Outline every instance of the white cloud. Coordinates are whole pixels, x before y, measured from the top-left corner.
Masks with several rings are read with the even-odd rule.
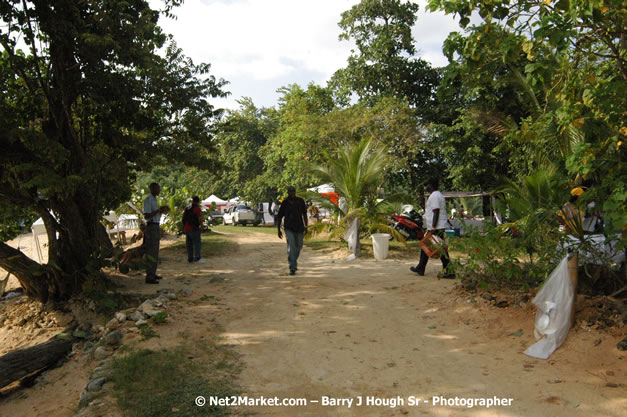
[[[245,95],[250,96],[257,105],[270,106],[276,104],[275,89],[294,82],[304,85],[311,81],[323,85],[336,70],[344,66],[350,53],[351,43],[337,40],[341,29],[337,26],[342,14],[360,0],[186,0],[181,7],[174,10],[178,20],[161,18],[160,24],[166,32],[173,34],[179,46],[196,62],[207,62],[212,64],[212,75],[231,81],[229,88],[234,96],[219,104],[231,108],[236,107],[235,100]],[[446,65],[446,60],[441,53],[442,42],[451,30],[457,30],[457,25],[450,16],[425,14],[424,1],[420,1],[420,10],[417,24],[413,31],[420,56],[436,66]],[[255,94],[244,91],[244,78],[249,89],[255,82],[259,87],[251,89]],[[160,7],[159,0],[151,0],[152,7]],[[313,78],[302,80],[305,75]]]

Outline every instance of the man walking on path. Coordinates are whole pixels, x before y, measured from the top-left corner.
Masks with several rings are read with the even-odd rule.
[[[447,215],[445,198],[439,190],[438,192],[439,183],[438,179],[431,179],[427,184],[427,191],[431,193],[428,198],[425,208],[425,215],[424,221],[426,230],[443,239],[445,238],[445,230],[447,227]],[[440,248],[439,250],[443,268],[443,272],[437,276],[441,278],[455,278],[454,274],[448,272],[447,267],[450,261],[448,253],[445,248]],[[427,263],[429,258],[425,252],[421,250],[419,265],[410,267],[411,271],[416,273],[421,276],[424,276]]]
[[[278,238],[282,239],[281,223],[284,218],[284,227],[286,235],[290,275],[294,275],[297,269],[297,261],[303,244],[304,234],[308,226],[307,209],[305,202],[302,198],[296,196],[296,189],[291,186],[287,188],[288,196],[281,204],[277,217]]]
[[[145,254],[149,257],[148,260],[149,265],[147,271],[145,282],[149,284],[158,284],[161,277],[156,274],[158,263],[160,239],[160,219],[162,213],[167,213],[170,211],[168,206],[163,206],[159,207],[156,197],[160,194],[161,188],[158,183],[150,183],[150,195],[144,201],[144,217],[147,223],[144,235],[143,245]]]
[[[187,206],[184,212],[183,220],[184,226],[184,232],[186,236],[186,244],[188,259],[188,263],[205,263],[201,258],[201,242],[202,220],[202,212],[199,206],[200,200],[198,196],[193,196],[191,205]]]

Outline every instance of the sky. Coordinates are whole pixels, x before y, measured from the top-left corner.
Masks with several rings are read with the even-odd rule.
[[[357,4],[360,0],[185,0],[182,6],[174,10],[177,20],[161,17],[159,23],[166,33],[172,34],[179,47],[196,63],[211,63],[211,75],[231,82],[224,88],[232,93],[227,99],[214,99],[212,103],[217,107],[235,109],[239,107],[237,100],[245,96],[251,98],[257,107],[274,107],[279,99],[278,88],[296,83],[305,88],[311,82],[324,86],[336,70],[345,66],[353,45],[347,41],[340,41],[338,37],[341,31],[338,25],[342,13]],[[412,30],[419,57],[429,62],[436,67],[446,65],[447,61],[441,51],[443,41],[451,31],[460,30],[453,16],[440,13],[429,13],[425,11],[425,0],[420,0],[417,23]],[[153,8],[161,8],[160,0],[149,0]]]

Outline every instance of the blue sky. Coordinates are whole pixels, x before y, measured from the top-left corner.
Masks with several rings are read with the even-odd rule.
[[[278,97],[276,90],[283,86],[296,83],[304,87],[311,82],[324,86],[334,72],[345,65],[351,49],[351,43],[337,40],[341,29],[337,26],[341,14],[360,1],[352,0],[186,0],[182,7],[175,9],[176,20],[161,18],[160,23],[165,31],[173,35],[179,47],[197,63],[207,62],[212,65],[212,74],[218,78],[223,78],[231,82],[226,88],[233,94],[225,100],[215,100],[215,106],[234,109],[238,107],[236,100],[244,96],[249,96],[258,107],[270,107],[276,105]],[[413,30],[419,56],[437,66],[446,65],[446,60],[441,52],[442,43],[450,31],[460,30],[453,17],[425,12],[425,1],[421,0],[417,23]],[[153,7],[160,8],[159,0],[150,0]]]

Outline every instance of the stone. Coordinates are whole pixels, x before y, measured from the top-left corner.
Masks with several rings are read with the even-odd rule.
[[[135,324],[137,325],[135,326],[141,326],[147,324],[148,324],[147,320],[143,319],[142,320],[138,320]]]
[[[84,346],[82,351],[83,353],[87,353],[94,347],[94,343],[90,341],[87,341]]]
[[[93,353],[94,359],[99,360],[103,360],[107,358],[110,354],[108,350],[103,347],[100,346],[95,349]]]
[[[80,396],[79,405],[80,409],[81,408],[85,407],[98,396],[98,392],[93,392],[83,391]],[[87,414],[82,414],[85,415]]]
[[[140,320],[144,320],[145,318],[145,317],[144,313],[138,310],[131,314],[130,319],[135,322],[136,322]]]
[[[127,316],[126,314],[121,312],[117,312],[114,317],[116,318],[118,322],[122,323],[126,321],[127,320]]]
[[[107,380],[112,377],[114,371],[111,369],[100,367],[94,369],[91,375],[91,379],[106,378],[107,378]]]
[[[480,296],[484,299],[490,301],[496,300],[497,297],[494,296],[489,293],[485,292]]]
[[[113,360],[112,358],[108,358],[108,359],[102,361],[96,366],[103,368],[110,368],[113,362]]]
[[[112,346],[116,346],[120,345],[125,334],[118,330],[116,330],[108,333],[104,338],[104,342],[108,345]]]
[[[87,385],[86,390],[88,392],[97,392],[101,390],[103,385],[107,382],[107,378],[103,377],[102,377],[91,380]]]
[[[116,318],[112,318],[106,325],[105,327],[111,329],[115,329],[119,328],[120,323]]]
[[[162,294],[156,299],[161,305],[165,305],[171,300],[167,296]]]
[[[142,303],[138,309],[139,311],[143,312],[146,316],[151,317],[159,313],[161,311],[157,309],[154,307],[152,300],[148,300],[143,303]]]
[[[192,289],[190,288],[186,288],[182,290],[183,295],[187,296],[191,296],[192,294]]]
[[[627,337],[625,337],[622,341],[617,344],[617,348],[622,351],[626,351],[627,349]]]
[[[178,298],[176,294],[177,293],[167,293],[165,296],[170,300],[176,300]]]

